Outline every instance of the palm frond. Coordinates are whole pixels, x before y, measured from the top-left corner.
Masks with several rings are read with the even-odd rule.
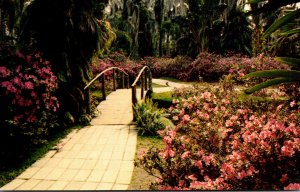
[[[296,28],[296,29],[287,30],[287,31],[281,33],[281,35],[286,36],[292,35],[295,34],[299,34],[300,32],[300,28]]]
[[[300,67],[300,59],[296,58],[286,57],[276,57],[275,59],[276,61],[284,63],[288,65],[296,67]]]
[[[247,0],[249,1],[245,4],[257,4],[262,2],[266,2],[268,0]]]
[[[244,76],[244,78],[262,77],[268,77],[275,78],[280,77],[291,78],[300,80],[300,71],[294,70],[265,70],[263,71],[258,71],[250,73]]]
[[[280,84],[285,83],[295,82],[295,79],[291,78],[274,78],[276,79],[272,79],[259,84],[252,87],[246,90],[245,91],[246,94],[251,94],[255,92],[264,88],[270,87],[271,86]]]
[[[300,16],[300,9],[299,9],[297,10],[296,10],[292,12],[291,12],[275,21],[266,31],[263,36],[265,38],[269,36],[274,32],[280,28],[285,25],[289,22]]]

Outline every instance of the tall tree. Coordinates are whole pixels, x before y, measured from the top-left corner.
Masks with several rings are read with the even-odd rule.
[[[35,0],[28,7],[26,16],[22,22],[22,29],[21,40],[24,45],[34,47],[44,53],[45,57],[53,63],[53,69],[59,80],[59,87],[57,95],[61,103],[61,118],[70,120],[68,122],[79,122],[84,121],[88,110],[87,101],[89,96],[85,94],[84,89],[90,78],[90,71],[89,62],[94,53],[99,47],[99,28],[98,21],[103,15],[103,10],[108,1],[87,0],[83,1],[79,0]]]
[[[24,0],[1,0],[0,3],[0,41],[5,41],[10,40],[11,43],[14,43],[17,37],[18,31],[18,26],[23,10],[26,1]]]

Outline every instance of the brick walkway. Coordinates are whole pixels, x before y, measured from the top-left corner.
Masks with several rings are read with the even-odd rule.
[[[91,122],[91,126],[87,126],[79,130],[75,130],[62,140],[57,150],[51,150],[42,158],[36,162],[24,172],[11,182],[1,188],[0,190],[126,190],[130,183],[134,166],[133,162],[136,148],[137,134],[135,126],[131,124],[132,117],[131,102],[131,89],[125,90],[116,90],[108,96],[106,101],[101,102],[98,108],[102,113]]]

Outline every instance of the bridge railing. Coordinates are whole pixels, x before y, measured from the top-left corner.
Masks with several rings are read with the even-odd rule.
[[[137,103],[138,102],[137,95],[137,85],[139,81],[140,83],[141,95],[140,95],[142,100],[146,96],[147,97],[151,97],[152,87],[152,76],[150,68],[148,66],[144,66],[140,71],[138,75],[135,80],[131,86],[132,90],[132,100],[133,114],[133,118],[135,118],[135,112],[134,107]],[[145,91],[146,91],[146,95],[145,96]]]
[[[97,80],[99,80],[101,85],[102,85],[101,91],[102,93],[102,99],[105,100],[106,100],[105,83],[105,73],[109,72],[107,71],[112,71],[113,73],[113,91],[116,91],[117,87],[117,77],[118,75],[122,75],[122,79],[121,88],[125,88],[129,89],[129,75],[123,69],[116,67],[111,67],[107,69],[106,69],[100,73],[87,84],[84,88],[87,100],[87,113],[91,114],[90,99],[90,91],[88,88]],[[126,86],[125,83],[125,77],[126,79]],[[119,73],[117,72],[118,70],[119,72]]]

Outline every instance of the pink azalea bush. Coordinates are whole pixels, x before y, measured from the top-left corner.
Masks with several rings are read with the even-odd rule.
[[[10,48],[0,49],[1,56],[0,59],[0,99],[1,107],[0,124],[10,127],[16,127],[19,133],[32,137],[44,136],[49,126],[50,118],[54,116],[59,107],[59,103],[57,99],[54,95],[54,93],[58,86],[56,77],[51,70],[51,64],[47,61],[43,60],[40,53],[36,52],[36,53],[25,54],[17,50]]]
[[[93,76],[95,76],[97,75],[106,69],[110,68],[111,67],[118,67],[122,69],[130,75],[131,80],[136,77],[139,71],[143,66],[144,63],[140,62],[135,62],[127,58],[123,53],[117,52],[113,52],[106,58],[101,58],[103,59],[98,58],[94,58],[91,64],[91,65]],[[110,78],[112,74],[112,71],[106,73],[107,78]]]
[[[177,126],[173,129],[168,128],[160,132],[166,147],[162,150],[154,148],[144,151],[140,154],[137,164],[151,174],[155,175],[159,178],[156,183],[152,184],[152,188],[163,190],[279,190],[287,189],[292,190],[300,190],[299,158],[300,152],[300,129],[299,124],[300,110],[299,103],[293,101],[281,104],[277,102],[263,103],[257,103],[240,100],[230,92],[212,91],[200,91],[193,96],[174,100],[174,106],[170,110],[173,121]]]
[[[246,56],[236,54],[232,54],[223,56],[217,54],[202,52],[197,57],[194,61],[187,57],[177,57],[173,59],[171,58],[152,59],[152,66],[153,76],[158,77],[167,76],[179,79],[185,81],[199,81],[197,80],[214,81],[219,80],[223,75],[234,74],[241,76],[254,71],[259,70],[284,69],[288,67],[277,62],[272,58],[262,55],[256,57],[250,58]]]

